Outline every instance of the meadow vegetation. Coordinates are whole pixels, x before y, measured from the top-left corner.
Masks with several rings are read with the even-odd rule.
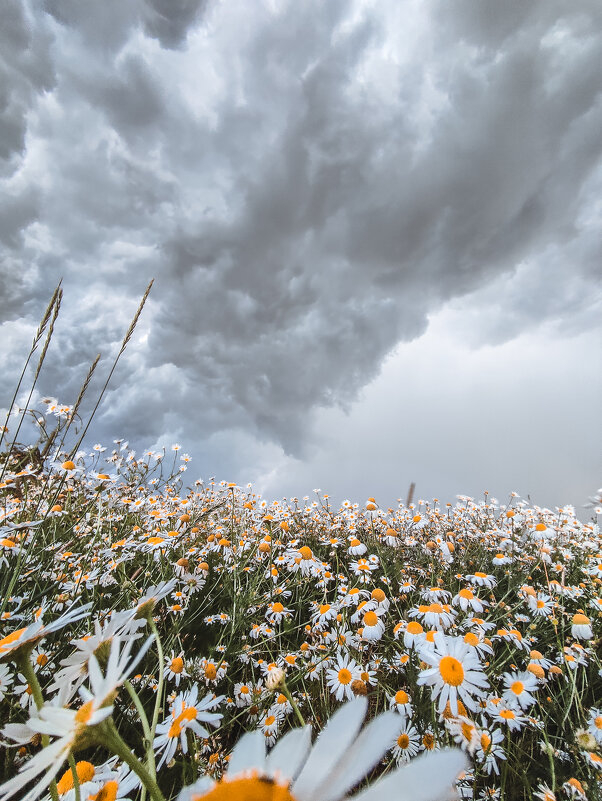
[[[579,522],[572,507],[543,509],[513,495],[501,503],[486,492],[480,500],[461,496],[455,505],[420,500],[382,509],[377,497],[333,507],[327,494],[268,501],[248,487],[211,479],[187,482],[191,460],[177,444],[167,451],[135,453],[124,440],[86,445],[79,410],[91,373],[72,406],[47,397],[39,409],[29,406],[60,306],[61,288],[56,289],[27,361],[41,350],[29,396],[19,409],[20,383],[4,429],[0,465],[0,722],[0,798],[111,801],[126,799],[237,801],[337,801],[358,785],[361,798],[445,798],[455,778],[458,796],[467,799],[602,799],[602,539],[596,521]],[[24,445],[19,438],[27,418],[38,429],[37,443]],[[141,311],[143,302],[124,340],[121,355]]]

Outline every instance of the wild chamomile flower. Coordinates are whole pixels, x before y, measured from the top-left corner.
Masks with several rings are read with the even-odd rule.
[[[165,674],[166,679],[174,681],[178,688],[182,677],[188,677],[189,675],[186,671],[182,651],[176,656],[173,651],[165,660]]]
[[[439,698],[438,711],[442,711],[449,699],[452,712],[457,715],[458,698],[462,699],[467,708],[473,711],[477,710],[477,702],[473,696],[482,697],[489,685],[479,660],[473,649],[458,637],[451,637],[436,631],[434,638],[434,649],[421,648],[421,659],[433,667],[420,672],[417,684],[431,686],[433,699]]]
[[[34,787],[19,801],[33,801],[54,778],[71,752],[79,748],[84,748],[97,742],[97,728],[112,714],[115,691],[121,685],[140,656],[129,662],[130,641],[121,652],[118,641],[113,646],[104,676],[94,655],[89,659],[89,678],[91,690],[80,686],[79,692],[84,702],[77,710],[45,703],[28,721],[26,725],[31,731],[58,738],[38,752],[27,762],[22,765],[18,774],[0,787],[0,800],[4,801],[22,791],[24,786],[31,781],[38,780]]]
[[[153,744],[156,753],[161,753],[161,757],[158,763],[158,767],[172,759],[179,744],[183,753],[188,753],[188,746],[187,733],[189,729],[198,736],[205,738],[209,736],[209,730],[201,723],[207,723],[215,728],[223,717],[221,713],[211,712],[224,700],[224,696],[215,697],[212,693],[208,693],[201,701],[197,701],[198,695],[198,685],[195,684],[188,692],[179,694],[170,707],[170,715],[156,727],[156,735]]]
[[[284,801],[342,801],[348,797],[347,793],[375,766],[391,745],[399,731],[399,716],[391,712],[384,712],[359,732],[367,707],[366,698],[357,698],[339,709],[332,717],[312,748],[310,726],[291,730],[281,739],[266,757],[265,739],[261,731],[247,733],[239,741],[232,754],[226,775],[218,784],[207,775],[180,793],[178,801],[261,801],[269,798]],[[354,801],[381,801],[390,797],[400,801],[413,800],[416,795],[433,801],[449,797],[454,781],[465,765],[462,752],[452,750],[426,756],[396,770],[353,796]],[[424,794],[425,785],[429,787],[429,795]]]
[[[47,635],[57,631],[74,622],[78,621],[88,615],[93,604],[89,603],[79,607],[73,608],[52,622],[44,624],[40,615],[35,621],[28,626],[15,630],[0,639],[0,663],[20,658],[20,654],[32,649],[35,645]]]
[[[588,726],[587,730],[595,739],[598,744],[602,746],[602,710],[594,707],[589,710],[587,724]]]
[[[348,655],[339,654],[332,667],[326,671],[327,686],[330,688],[331,693],[335,695],[335,698],[340,701],[344,699],[351,700],[354,696],[352,684],[356,680],[360,679],[361,667]]]
[[[535,703],[536,700],[532,693],[537,691],[539,686],[537,679],[531,672],[527,671],[520,673],[516,672],[510,673],[505,673],[503,677],[505,686],[505,690],[503,694],[503,699],[514,706],[518,706],[522,709],[526,709]]]
[[[400,727],[393,746],[392,753],[398,763],[402,762],[406,763],[420,751],[420,735],[416,729],[409,720],[401,718]]]

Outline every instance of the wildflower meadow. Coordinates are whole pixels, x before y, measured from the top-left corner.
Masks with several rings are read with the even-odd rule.
[[[384,509],[375,497],[334,507],[319,489],[311,497],[265,500],[248,485],[187,479],[195,466],[179,444],[160,452],[135,452],[126,441],[87,443],[79,409],[94,367],[70,406],[44,397],[38,407],[13,402],[2,436],[0,460],[0,800],[123,801],[308,801],[434,799],[602,799],[602,542],[594,508],[589,522],[579,521],[572,506],[544,510],[520,498],[460,497],[455,505],[419,500]],[[27,361],[37,381],[60,306],[61,288],[55,291]],[[23,444],[21,434],[34,428],[36,444]],[[145,296],[117,358],[132,335]]]

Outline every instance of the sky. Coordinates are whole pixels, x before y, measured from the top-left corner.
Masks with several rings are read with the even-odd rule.
[[[480,0],[328,0],[138,0],[83,3],[79,0],[5,0],[0,39],[0,406],[7,406],[37,325],[55,287],[62,278],[63,304],[35,399],[48,395],[73,404],[93,358],[102,354],[88,398],[102,385],[147,285],[154,278],[152,292],[88,435],[87,447],[123,437],[138,451],[178,445],[192,457],[185,477],[251,483],[266,499],[328,493],[332,503],[374,497],[384,507],[405,500],[410,482],[416,482],[415,499],[455,501],[457,494],[506,500],[511,491],[548,509],[573,503],[578,512],[602,483],[600,396],[602,392],[602,136],[602,6],[597,0],[485,3]]]

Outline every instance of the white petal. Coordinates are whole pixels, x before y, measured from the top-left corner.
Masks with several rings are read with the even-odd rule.
[[[261,730],[245,733],[236,745],[231,756],[227,772],[227,776],[231,778],[238,773],[251,769],[256,769],[263,772],[265,765],[265,738]]]
[[[269,773],[273,774],[277,771],[283,779],[293,780],[305,761],[311,745],[311,726],[291,730],[279,740],[267,757],[266,765]]]
[[[400,716],[394,712],[385,712],[372,721],[363,730],[344,755],[339,761],[334,771],[330,772],[324,784],[317,788],[317,795],[321,801],[336,801],[363,779],[366,775],[378,762],[384,754],[394,743],[400,727]]]
[[[456,779],[468,765],[467,757],[458,749],[451,749],[423,755],[415,759],[409,764],[397,770],[354,797],[352,801],[387,801],[391,799],[398,801],[445,801],[454,797],[453,786]]]
[[[315,801],[314,793],[316,788],[325,780],[356,737],[366,713],[367,701],[364,697],[360,696],[341,707],[331,718],[319,736],[299,776],[293,785],[292,794],[300,801]]]

